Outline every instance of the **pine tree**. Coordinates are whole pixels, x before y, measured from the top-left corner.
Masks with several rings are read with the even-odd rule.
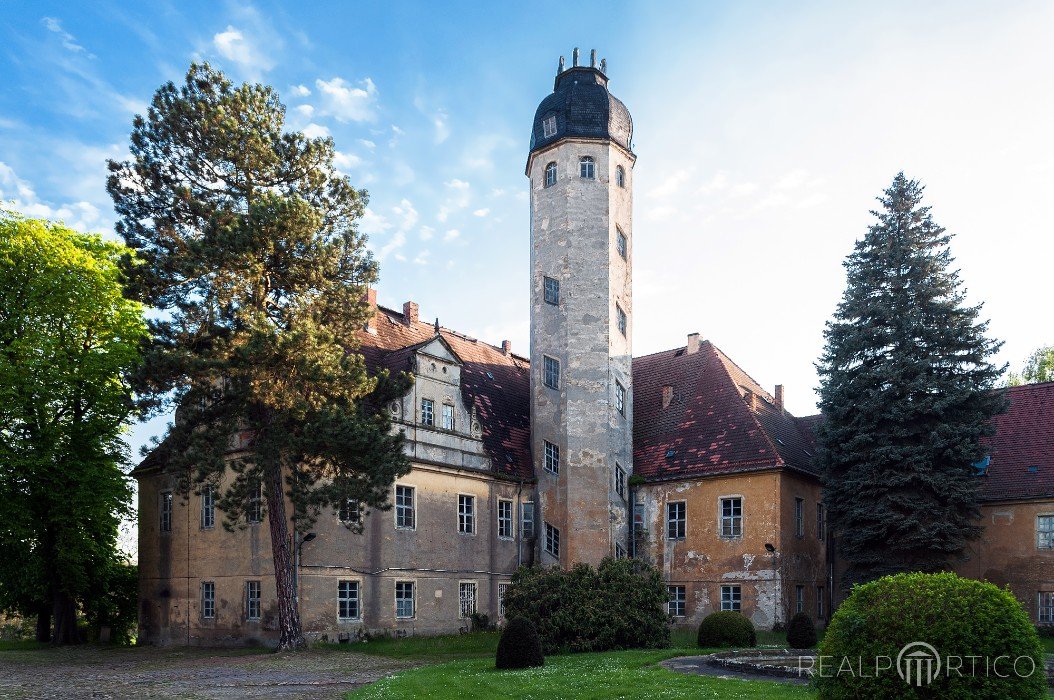
[[[992,417],[1003,410],[1004,396],[993,389],[1003,370],[989,362],[1001,344],[986,337],[987,323],[978,321],[981,306],[968,306],[949,246],[951,236],[931,219],[930,208],[922,205],[923,186],[899,173],[879,201],[882,209],[871,212],[877,219],[846,261],[847,289],[825,331],[826,348],[817,367],[821,376],[820,408],[826,418],[819,432],[825,503],[838,540],[839,554],[848,564],[846,583],[865,581],[898,571],[937,571],[962,560],[968,543],[980,534],[977,481],[972,465],[983,456],[982,437],[992,433]]]
[[[320,511],[354,501],[365,507],[386,508],[391,482],[410,468],[398,433],[393,434],[383,404],[408,390],[408,378],[369,377],[362,356],[354,351],[367,318],[366,288],[377,280],[377,266],[356,226],[368,198],[333,168],[333,140],[284,132],[285,110],[273,88],[257,84],[237,86],[207,65],[192,65],[181,87],[168,83],[156,92],[146,118],[137,115],[131,135],[131,162],[111,163],[108,187],[120,219],[116,228],[144,262],[129,268],[133,293],[159,312],[150,323],[154,341],[147,352],[139,387],[155,409],[177,406],[176,420],[158,449],[169,469],[183,477],[185,491],[215,488],[226,528],[243,527],[263,509],[268,524],[277,590],[281,650],[304,645],[294,587],[289,523],[304,532]]]

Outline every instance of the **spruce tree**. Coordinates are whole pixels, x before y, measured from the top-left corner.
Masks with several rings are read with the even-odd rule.
[[[949,249],[951,236],[931,219],[930,208],[922,205],[923,186],[900,173],[880,198],[881,209],[871,212],[877,219],[845,262],[848,288],[825,330],[826,348],[817,367],[821,377],[820,407],[825,419],[819,431],[818,461],[823,471],[824,496],[831,524],[838,538],[838,555],[848,563],[845,584],[865,581],[896,572],[942,570],[962,560],[968,543],[979,535],[978,477],[971,465],[983,457],[982,437],[992,432],[992,417],[1003,409],[1004,398],[994,387],[1004,369],[989,362],[1001,344],[987,337],[987,322],[979,321],[980,306],[966,305],[963,287]]]
[[[269,530],[278,601],[280,650],[304,645],[294,586],[290,520],[297,531],[306,531],[319,511],[354,502],[362,507],[386,508],[392,480],[409,470],[400,432],[393,434],[384,403],[409,389],[407,377],[369,376],[356,342],[370,312],[364,294],[379,272],[357,226],[368,198],[333,167],[333,140],[284,131],[285,108],[272,88],[256,84],[236,85],[207,65],[192,65],[182,86],[167,83],[156,92],[146,117],[134,118],[130,162],[111,162],[108,188],[120,217],[116,230],[138,254],[142,264],[128,266],[133,294],[158,312],[151,321],[153,341],[147,350],[138,388],[154,409],[177,408],[176,421],[159,447],[159,457],[182,479],[185,492],[214,487],[228,529],[265,517]]]

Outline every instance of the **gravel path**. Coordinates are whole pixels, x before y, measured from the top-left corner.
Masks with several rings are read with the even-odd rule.
[[[166,648],[146,647],[116,648],[87,646],[33,651],[0,651],[0,697],[33,700],[48,698],[92,698],[110,700],[166,699],[195,700],[225,700],[235,698],[279,700],[298,700],[302,698],[340,699],[345,692],[414,665],[403,661],[339,650],[319,650],[278,654],[259,650]]]

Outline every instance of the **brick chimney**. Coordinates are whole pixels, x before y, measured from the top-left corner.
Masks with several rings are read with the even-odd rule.
[[[664,409],[668,407],[672,400],[674,392],[672,385],[664,385],[662,388],[662,406]]]
[[[419,308],[418,304],[412,301],[408,301],[404,303],[403,308],[404,323],[411,327],[417,323],[419,318]]]
[[[372,288],[367,288],[366,292],[364,296],[364,300],[369,307],[369,315],[365,327],[366,332],[376,333],[377,296],[377,290]]]
[[[693,354],[699,351],[701,340],[699,333],[692,333],[688,335],[687,343],[686,354]]]
[[[774,396],[775,402],[776,407],[782,411],[784,410],[784,385],[780,384],[775,386],[775,392]]]
[[[503,354],[507,356],[511,354],[512,350],[511,341],[507,340],[503,340],[501,344],[501,349]]]

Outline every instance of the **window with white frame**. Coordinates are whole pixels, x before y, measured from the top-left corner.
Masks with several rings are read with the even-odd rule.
[[[358,581],[342,580],[338,582],[338,618],[343,621],[350,620],[357,620],[360,616],[360,590]]]
[[[741,611],[741,587],[738,585],[721,586],[721,611]]]
[[[617,328],[623,336],[627,336],[627,316],[623,309],[616,303]]]
[[[513,539],[513,503],[511,500],[499,499],[497,502],[497,521],[498,537],[502,539]]]
[[[343,501],[340,507],[338,515],[340,521],[349,524],[358,524],[361,520],[361,512],[359,502],[354,499],[348,498]]]
[[[622,384],[616,380],[615,383],[615,407],[618,413],[624,416],[625,415],[626,391]]]
[[[414,488],[409,486],[397,485],[395,488],[395,507],[396,527],[404,529],[415,529],[415,521]]]
[[[615,559],[623,559],[627,558],[627,552],[624,546],[616,542],[615,547]]]
[[[160,497],[160,532],[171,532],[172,526],[173,500],[173,494],[170,492],[163,492]]]
[[[512,583],[499,583],[498,586],[499,612],[499,616],[503,618],[506,616],[505,603],[505,598],[511,584]]]
[[[445,403],[442,407],[442,426],[443,430],[454,431],[454,406]]]
[[[595,162],[593,158],[588,156],[584,156],[580,158],[580,177],[586,179],[595,179]]]
[[[201,529],[212,529],[215,524],[215,493],[213,485],[206,485],[201,489],[200,502],[201,507],[200,520]]]
[[[476,582],[459,582],[459,618],[465,618],[469,617],[476,612],[477,607],[476,602]]]
[[[626,497],[626,485],[627,475],[623,467],[616,461],[615,468],[615,489],[620,498],[625,499]]]
[[[466,495],[462,494],[458,496],[458,530],[460,533],[473,534],[475,531],[475,497],[471,495]]]
[[[804,498],[795,498],[794,505],[795,531],[796,537],[800,538],[804,537]]]
[[[555,115],[550,115],[543,120],[543,138],[549,138],[555,135],[557,130],[556,123],[556,119]]]
[[[432,426],[434,425],[434,401],[430,399],[424,398],[421,401],[421,425]]]
[[[401,619],[409,619],[414,617],[415,613],[415,583],[411,581],[397,581],[395,584],[395,596],[396,618]]]
[[[545,551],[555,557],[559,557],[560,553],[560,531],[549,523],[545,521]]]
[[[543,382],[545,386],[554,389],[559,389],[560,375],[560,363],[558,359],[543,355]]]
[[[686,613],[686,587],[682,585],[670,585],[668,588],[669,599],[668,608],[669,615],[673,617],[683,617]]]
[[[666,509],[667,513],[667,539],[684,539],[686,536],[686,501],[675,502],[667,503]]]
[[[532,501],[526,501],[521,506],[521,533],[524,538],[533,538],[535,535],[535,503]]]
[[[211,619],[215,618],[215,582],[211,581],[202,582],[201,593],[202,598],[201,603],[201,613],[203,618],[207,619]]]
[[[825,615],[825,589],[821,586],[816,587],[816,611],[818,619],[823,619]]]
[[[559,305],[560,287],[559,281],[551,277],[543,276],[543,285],[544,299],[545,303],[552,305]]]
[[[798,613],[804,612],[804,585],[795,585],[795,612]]]
[[[619,227],[617,229],[617,233],[616,244],[617,252],[622,259],[627,259],[628,249],[628,240],[626,236]]]
[[[554,162],[549,162],[545,168],[545,173],[544,186],[548,188],[556,184],[557,178],[557,164]]]
[[[824,505],[821,503],[817,503],[816,510],[816,523],[817,539],[821,540],[825,540],[826,534],[826,517]]]
[[[560,450],[559,446],[546,440],[543,440],[543,468],[553,474],[559,474],[560,468]]]
[[[618,187],[623,188],[625,187],[625,172],[624,168],[619,164],[616,168],[616,183]]]
[[[1037,547],[1040,549],[1054,549],[1054,515],[1039,515],[1037,518]]]
[[[264,503],[263,485],[261,481],[255,484],[255,495],[252,497],[247,514],[247,518],[250,523],[259,523],[263,521]]]
[[[261,616],[261,581],[246,581],[246,606],[245,608],[247,620],[259,620]]]
[[[720,499],[720,536],[724,538],[735,538],[742,537],[743,532],[742,525],[743,518],[742,497],[728,497]]]
[[[1038,610],[1037,619],[1040,624],[1054,624],[1054,592],[1048,591],[1043,591],[1038,593]]]

